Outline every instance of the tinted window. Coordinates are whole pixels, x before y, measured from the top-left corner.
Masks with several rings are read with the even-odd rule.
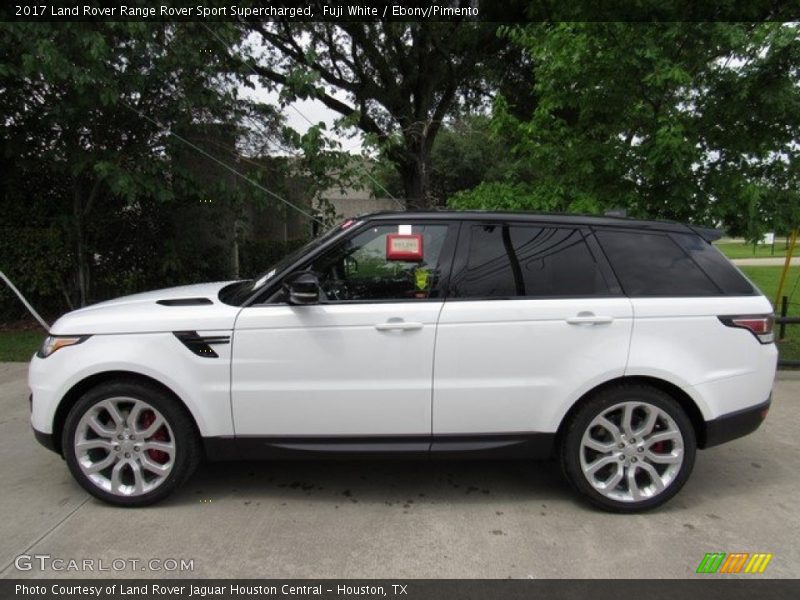
[[[756,293],[749,281],[724,256],[718,249],[698,236],[690,234],[672,234],[671,236],[690,256],[704,272],[725,294],[736,295],[751,295]]]
[[[666,234],[603,230],[597,230],[596,236],[607,255],[625,293],[629,296],[698,296],[717,295],[722,292],[701,269],[695,264],[687,253]]]
[[[608,293],[608,287],[579,229],[499,224],[471,226],[466,268],[458,276],[454,285],[454,295],[461,297],[485,298],[498,297],[544,297],[589,296]]]
[[[440,256],[448,230],[448,225],[411,225],[385,224],[368,228],[345,240],[304,267],[318,274],[324,301],[332,302],[373,301],[388,300],[419,300],[437,296],[440,276]],[[422,255],[419,260],[400,260],[391,258],[387,245],[387,237],[391,234],[418,236],[421,241]]]

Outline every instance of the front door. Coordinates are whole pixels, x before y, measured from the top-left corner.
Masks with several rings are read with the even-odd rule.
[[[280,291],[264,304],[243,308],[235,325],[232,354],[232,402],[236,436],[382,438],[390,444],[389,436],[405,436],[428,443],[431,430],[431,400],[433,359],[436,325],[442,303],[439,292],[444,274],[449,268],[453,227],[447,224],[389,223],[383,221],[359,226],[349,237],[296,269],[314,271],[320,280],[321,302],[315,305],[295,306],[287,304]],[[401,238],[392,251],[386,240],[390,233]]]

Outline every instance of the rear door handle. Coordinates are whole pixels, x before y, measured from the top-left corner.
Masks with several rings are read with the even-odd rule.
[[[375,329],[379,331],[400,331],[417,330],[423,328],[423,323],[419,322],[393,321],[386,321],[388,322],[377,324],[375,325]]]
[[[591,313],[579,313],[578,315],[566,319],[567,323],[575,325],[588,324],[594,325],[595,324],[607,324],[613,322],[614,318],[610,316],[605,316],[595,315]]]

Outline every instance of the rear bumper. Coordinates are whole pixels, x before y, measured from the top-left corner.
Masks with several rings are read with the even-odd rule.
[[[704,435],[699,444],[700,448],[709,448],[742,437],[751,433],[759,427],[766,417],[772,399],[771,394],[765,403],[723,415],[715,419],[706,422]]]

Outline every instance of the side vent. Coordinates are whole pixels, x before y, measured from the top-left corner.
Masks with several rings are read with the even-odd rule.
[[[185,306],[208,305],[214,304],[211,299],[199,297],[197,298],[187,298],[167,299],[155,301],[158,304],[164,306]]]
[[[217,344],[230,344],[230,336],[201,336],[195,331],[179,331],[173,333],[190,351],[199,356],[209,358],[217,358],[218,355],[211,346]]]

